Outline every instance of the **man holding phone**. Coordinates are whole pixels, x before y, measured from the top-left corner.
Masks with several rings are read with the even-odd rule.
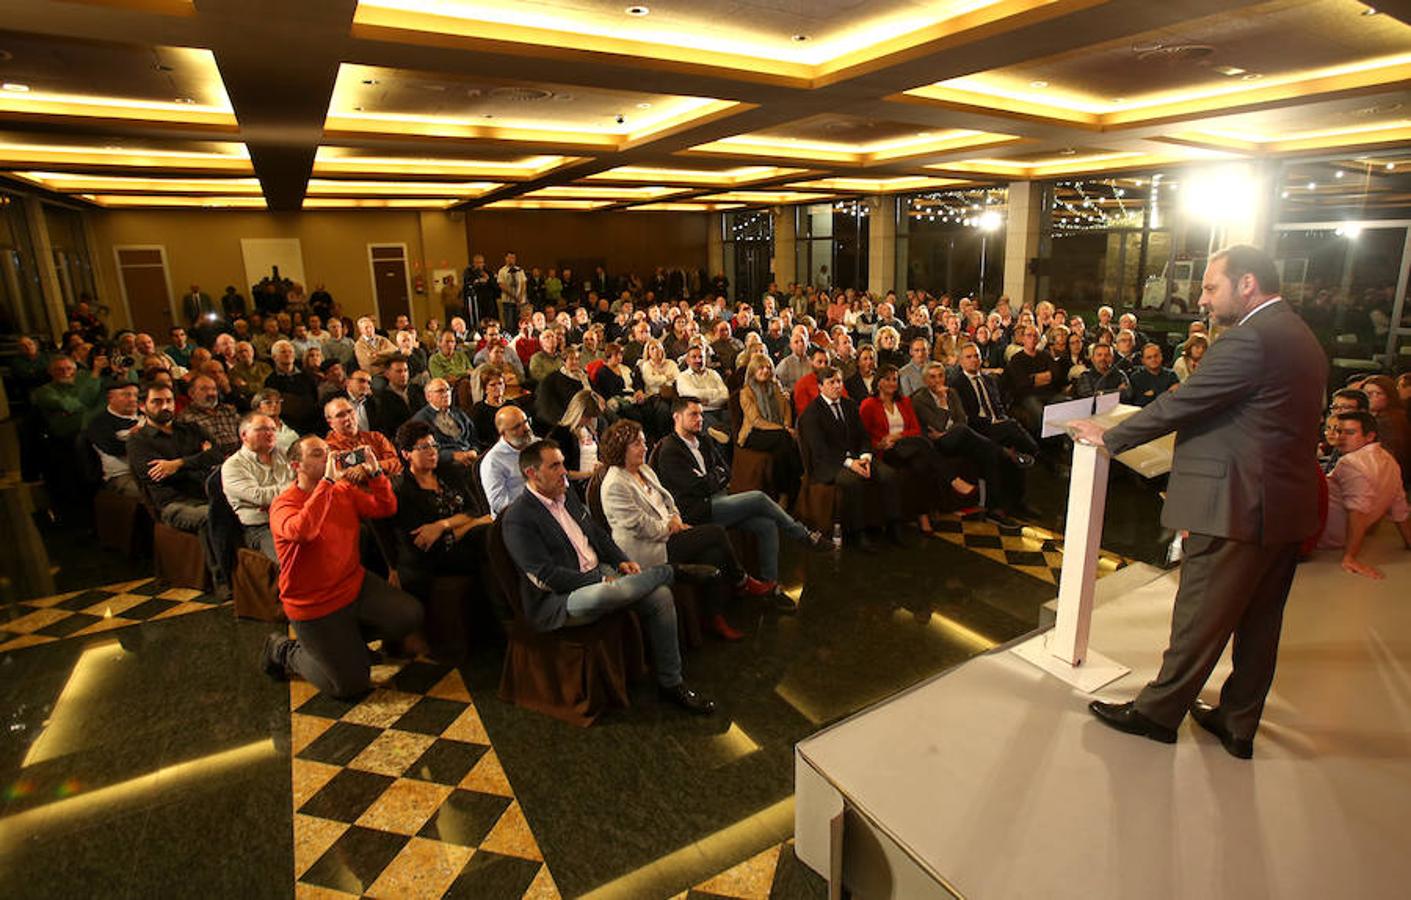
[[[393,516],[398,506],[389,481],[376,456],[357,449],[336,453],[319,437],[311,436],[298,440],[287,454],[296,481],[273,501],[268,514],[280,566],[279,597],[297,638],[272,633],[266,641],[261,662],[266,673],[281,680],[296,674],[336,698],[353,698],[369,690],[372,659],[364,634],[372,631],[387,641],[401,641],[420,628],[423,616],[419,601],[363,568],[359,553],[361,520]]]
[[[355,406],[345,397],[335,397],[324,404],[325,417],[330,429],[326,439],[330,451],[340,455],[360,450],[366,457],[373,459],[392,476],[402,472],[402,463],[390,441],[382,433],[371,430],[359,430]],[[358,481],[362,480],[355,473],[351,477]]]

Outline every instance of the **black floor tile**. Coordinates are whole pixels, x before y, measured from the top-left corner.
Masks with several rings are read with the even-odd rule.
[[[1041,552],[1029,551],[1020,551],[1006,550],[1006,559],[1012,565],[1043,567],[1048,565],[1047,560]]]
[[[171,585],[159,579],[153,579],[143,584],[131,588],[126,593],[137,595],[150,596],[155,596],[169,589]]]
[[[295,710],[301,714],[333,719],[339,719],[359,703],[360,699],[345,700],[318,693]]]
[[[392,684],[396,689],[407,693],[424,694],[433,687],[451,670],[450,666],[424,662],[419,660],[414,660],[406,665],[392,680]]]
[[[462,872],[443,896],[444,900],[519,900],[538,873],[541,863],[478,850],[467,863]]]
[[[793,846],[786,844],[781,850],[778,864],[769,896],[770,900],[825,900],[829,896],[827,881],[797,859]]]
[[[111,591],[93,589],[82,592],[58,604],[57,607],[72,611],[82,610],[99,602],[115,596]]]
[[[485,745],[445,739],[437,739],[408,770],[403,777],[451,785],[456,785],[473,767],[490,747]]]
[[[510,798],[461,789],[457,789],[450,794],[437,812],[422,829],[419,836],[465,846],[478,846],[511,803]]]
[[[463,702],[431,697],[423,697],[402,716],[392,727],[401,730],[433,735],[440,735],[469,705]]]
[[[58,638],[67,637],[84,628],[102,620],[102,617],[83,613],[73,613],[34,632],[36,634]]]
[[[179,605],[178,601],[160,599],[154,598],[144,602],[123,612],[123,617],[130,619],[147,620]]]
[[[366,891],[406,843],[407,837],[386,832],[354,826],[346,831],[320,859],[313,864],[300,880],[310,884],[356,894]]]
[[[344,769],[337,774],[298,810],[303,814],[349,823],[356,821],[396,779],[388,776],[351,769]]]
[[[975,534],[973,535],[966,535],[964,539],[966,546],[973,548],[992,549],[1002,549],[1002,541],[1000,535],[989,535]]]
[[[383,732],[378,728],[347,722],[336,722],[301,751],[297,756],[301,759],[342,766],[347,764]]]

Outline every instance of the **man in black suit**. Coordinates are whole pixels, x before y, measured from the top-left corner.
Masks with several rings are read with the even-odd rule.
[[[900,511],[899,486],[897,471],[870,453],[867,434],[858,412],[858,404],[846,396],[840,370],[825,366],[819,373],[820,393],[804,410],[798,425],[800,445],[810,477],[819,483],[836,485],[842,495],[842,524],[846,541],[867,553],[875,549],[864,531],[864,493],[870,486],[881,493],[888,538],[897,545],[904,545],[899,529]]]
[[[396,430],[426,404],[422,387],[410,383],[410,372],[406,358],[398,354],[389,359],[385,373],[387,383],[385,387],[374,392],[372,399],[371,418],[373,428],[391,439],[395,438]]]
[[[525,491],[502,512],[500,521],[507,550],[521,573],[520,590],[524,616],[532,628],[542,632],[588,623],[620,609],[632,608],[639,616],[648,634],[661,697],[694,714],[710,714],[715,704],[684,684],[674,603],[669,588],[675,577],[671,566],[654,566],[646,570],[628,559],[612,539],[592,519],[574,491],[568,491],[564,457],[556,442],[542,439],[528,444],[519,454],[519,466],[525,480]]]
[[[951,386],[956,390],[970,426],[976,431],[1006,448],[1021,465],[1032,465],[1032,458],[1039,448],[1032,435],[1015,420],[1006,415],[1004,403],[999,386],[993,376],[981,371],[981,360],[977,345],[968,341],[959,349],[959,369],[951,380]]]
[[[1327,366],[1317,338],[1279,293],[1279,276],[1272,257],[1254,247],[1236,246],[1212,255],[1203,277],[1200,304],[1215,324],[1227,326],[1188,380],[1108,431],[1088,420],[1075,423],[1076,438],[1105,447],[1115,455],[1175,430],[1176,446],[1161,523],[1169,529],[1190,532],[1184,542],[1185,562],[1172,614],[1171,638],[1159,673],[1132,702],[1089,704],[1094,715],[1113,728],[1171,744],[1187,711],[1233,755],[1247,760],[1274,674],[1284,606],[1295,572],[1300,543],[1319,529],[1319,473],[1314,465]],[[1214,708],[1197,699],[1231,636],[1234,640],[1234,667]]]

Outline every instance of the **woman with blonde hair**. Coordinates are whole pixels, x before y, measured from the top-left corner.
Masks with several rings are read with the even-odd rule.
[[[908,363],[908,355],[900,346],[900,335],[896,328],[890,325],[884,325],[876,330],[876,353],[878,366],[891,365],[899,369]]]
[[[571,482],[586,482],[597,468],[598,452],[597,423],[604,413],[605,404],[602,398],[592,390],[585,389],[578,392],[570,399],[563,415],[547,435],[559,444],[564,456],[565,467]]]
[[[739,393],[741,423],[737,439],[738,446],[770,454],[772,461],[772,481],[776,495],[791,499],[797,496],[802,473],[802,462],[793,425],[792,405],[775,376],[774,367],[766,353],[759,353],[749,358],[745,367],[746,375],[744,384]]]
[[[659,395],[665,387],[673,386],[679,372],[679,368],[674,360],[668,358],[664,348],[660,341],[653,339],[646,341],[639,367],[643,381],[643,390],[649,395]]]

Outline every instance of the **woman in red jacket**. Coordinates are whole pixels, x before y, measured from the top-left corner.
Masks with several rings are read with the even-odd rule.
[[[874,395],[861,402],[859,413],[875,452],[888,464],[903,471],[904,483],[916,485],[925,492],[926,499],[922,509],[939,511],[942,490],[948,481],[951,489],[963,497],[973,495],[976,487],[953,475],[951,467],[924,435],[909,398],[900,394],[898,369],[889,363],[878,368],[874,385]],[[923,535],[933,534],[928,511],[918,516],[918,525]]]

